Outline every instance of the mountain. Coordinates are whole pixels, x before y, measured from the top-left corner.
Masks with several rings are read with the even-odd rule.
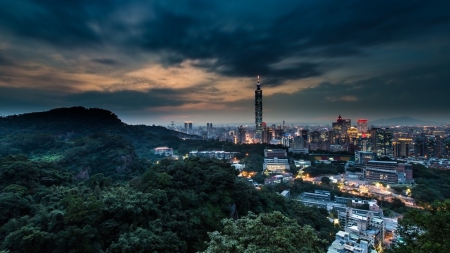
[[[412,118],[407,116],[400,116],[402,117],[397,117],[381,119],[375,120],[370,122],[371,125],[441,125],[444,123],[425,121],[421,120]]]
[[[70,143],[74,143],[78,140],[84,138],[90,138],[97,134],[105,134],[113,136],[119,136],[134,146],[136,154],[140,157],[147,158],[152,155],[152,148],[159,146],[166,146],[177,148],[180,143],[180,137],[185,138],[195,138],[189,135],[158,126],[134,125],[129,125],[121,121],[116,114],[107,110],[96,108],[72,107],[70,108],[58,108],[47,111],[30,113],[0,117],[0,155],[2,150],[9,153],[10,150],[17,149],[23,152],[27,155],[35,156],[39,150],[49,150],[47,147],[66,146]]]
[[[61,108],[53,109],[48,111],[27,113],[18,115],[13,115],[0,118],[0,130],[6,131],[8,130],[13,131],[10,133],[33,132],[37,131],[55,134],[64,134],[70,132],[81,134],[90,133],[125,125],[115,114],[107,110],[96,108],[72,107],[70,108]]]

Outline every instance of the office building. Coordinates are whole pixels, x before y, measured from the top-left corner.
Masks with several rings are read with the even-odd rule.
[[[283,159],[275,157],[273,158],[264,158],[263,168],[263,172],[267,174],[270,173],[285,173],[285,172],[290,170],[290,167],[288,159]]]
[[[287,153],[285,149],[264,149],[264,157],[267,158],[276,158],[274,157],[281,158],[287,158]]]
[[[302,137],[303,136],[295,136],[294,139],[294,148],[304,148],[304,141]]]
[[[357,140],[358,136],[358,132],[357,128],[353,127],[351,127],[347,129],[347,136],[350,143],[354,143]]]
[[[246,137],[246,129],[242,124],[240,127],[239,125],[238,132],[238,142],[241,144],[245,144],[247,142]]]
[[[302,131],[301,129],[301,136],[303,140],[304,144],[304,147],[306,147],[309,142],[309,131],[307,129],[303,129]]]
[[[263,129],[263,135],[262,142],[265,143],[270,143],[273,138],[274,137],[272,128],[265,126]]]
[[[356,151],[355,154],[355,164],[367,164],[368,161],[371,161],[376,160],[376,154],[372,152],[364,151]]]
[[[392,155],[393,154],[392,149],[392,134],[389,128],[372,128],[371,131],[371,136],[373,148],[373,152],[375,152],[376,153],[378,157],[388,157]]]
[[[364,119],[358,119],[357,122],[357,129],[358,133],[364,134],[368,133],[368,120]]]
[[[393,154],[395,158],[398,158],[407,157],[410,155],[410,151],[413,147],[413,145],[412,138],[398,138],[393,141]]]
[[[444,158],[450,158],[450,137],[449,137],[443,140],[443,154]]]
[[[351,119],[343,119],[340,114],[336,122],[332,122],[332,137],[331,142],[332,144],[341,145],[345,143],[347,139],[347,131],[351,126]]]
[[[287,158],[287,154],[286,150],[282,149],[265,149],[264,152],[264,157],[265,155],[263,166],[263,172],[267,174],[272,173],[285,173],[285,172],[290,170],[290,167],[289,162]]]
[[[192,121],[185,121],[184,123],[184,127],[186,132],[191,131],[192,131]]]
[[[398,163],[394,161],[368,161],[363,170],[365,179],[370,182],[380,182],[392,184],[403,183],[413,180],[412,168],[413,167],[409,164]]]

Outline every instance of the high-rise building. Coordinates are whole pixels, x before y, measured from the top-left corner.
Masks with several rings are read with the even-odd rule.
[[[450,137],[449,137],[443,140],[443,154],[444,158],[450,158]]]
[[[192,121],[186,121],[184,122],[184,126],[186,133],[188,130],[192,130]]]
[[[301,135],[297,136],[295,136],[294,141],[294,148],[304,148],[304,141]]]
[[[258,75],[258,77],[257,86],[255,92],[255,121],[256,131],[255,135],[256,137],[261,138],[262,130],[262,91],[260,85],[260,80]]]
[[[358,119],[357,122],[357,127],[358,133],[360,133],[364,134],[368,132],[368,121],[365,119]]]
[[[273,137],[273,132],[271,128],[267,126],[268,125],[264,122],[262,122],[262,129],[263,127],[262,136],[262,143],[270,143]]]
[[[303,138],[304,146],[305,148],[309,142],[309,138],[308,131],[307,129],[303,129],[302,131],[301,129],[301,137]]]
[[[239,143],[243,144],[246,143],[246,129],[242,124],[240,127],[239,125],[238,132],[238,139]]]
[[[410,153],[411,148],[413,148],[413,143],[412,138],[397,138],[393,143],[393,147],[394,157],[408,157]]]
[[[339,144],[341,145],[346,142],[347,136],[347,131],[351,126],[351,119],[343,119],[340,114],[336,122],[332,122],[332,127],[333,135],[331,141],[334,144]]]
[[[375,152],[376,153],[378,157],[388,157],[393,154],[392,145],[392,134],[389,128],[372,128],[371,131],[371,136],[373,148],[373,152]]]

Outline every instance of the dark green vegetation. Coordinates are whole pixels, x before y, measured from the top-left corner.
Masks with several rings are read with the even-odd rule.
[[[95,108],[72,107],[55,109],[45,112],[33,113],[4,117],[0,117],[0,155],[5,155],[23,153],[33,158],[57,160],[64,156],[66,151],[77,148],[76,152],[80,152],[80,149],[88,149],[82,144],[90,144],[88,139],[96,134],[107,136],[107,137],[122,138],[128,141],[123,149],[132,148],[138,157],[153,158],[152,148],[165,145],[184,151],[188,151],[188,147],[183,146],[184,142],[180,142],[179,137],[183,137],[194,138],[186,134],[168,130],[165,127],[137,125],[128,125],[122,122],[116,115],[109,111]],[[90,146],[88,152],[92,152],[94,147]],[[74,153],[74,155],[83,155],[83,153]]]
[[[416,200],[419,205],[424,205],[432,203],[436,200],[443,201],[450,198],[450,171],[446,170],[430,169],[416,163],[413,167],[413,175],[415,179],[415,183],[413,188],[411,188],[411,196]]]
[[[332,241],[335,229],[326,218],[326,211],[307,207],[282,197],[270,189],[258,191],[245,180],[239,178],[229,164],[218,160],[203,160],[193,158],[182,161],[172,161],[151,155],[151,148],[162,145],[173,147],[181,152],[194,149],[200,150],[219,145],[230,151],[240,151],[241,157],[257,163],[252,154],[261,154],[262,145],[235,145],[213,141],[206,142],[195,140],[182,141],[177,137],[181,134],[158,127],[124,125],[113,113],[99,109],[76,108],[58,109],[43,113],[0,118],[0,249],[12,252],[194,252],[207,250],[208,232],[224,231],[223,219],[244,216],[250,212],[257,214],[279,212],[291,220],[284,220],[296,228],[303,227],[305,238],[305,244],[310,243],[314,250],[325,249],[325,244],[321,240]],[[160,160],[158,165],[153,164],[153,160]]]
[[[331,239],[330,233],[335,231],[320,210],[305,207],[269,191],[259,192],[247,182],[235,176],[235,171],[227,164],[217,160],[188,159],[182,162],[172,162],[164,159],[159,165],[153,166],[140,176],[125,183],[118,183],[102,174],[96,174],[85,181],[73,183],[67,171],[61,168],[47,167],[45,163],[29,161],[24,156],[9,156],[1,160],[2,190],[0,197],[0,237],[2,248],[14,252],[191,252],[205,249],[204,242],[208,240],[207,233],[222,229],[220,220],[230,217],[230,207],[235,203],[237,207],[237,215],[244,215],[251,211],[255,213],[269,213],[276,210],[295,220],[292,225],[311,225],[321,238]],[[51,186],[41,178],[53,178]]]
[[[310,167],[303,169],[303,175],[307,174],[311,177],[315,177],[323,175],[336,175],[341,174],[345,172],[345,170],[344,166],[340,165],[335,165],[319,163],[313,167]]]
[[[394,253],[438,253],[447,252],[450,248],[450,240],[447,238],[450,233],[450,200],[446,200],[445,202],[436,202],[423,210],[410,210],[400,222],[398,232],[402,239],[391,251]]]
[[[322,252],[323,245],[327,245],[327,241],[319,239],[312,228],[309,226],[300,227],[298,224],[284,216],[279,212],[256,215],[251,213],[235,222],[231,219],[226,219],[223,221],[224,227],[222,233],[216,232],[208,233],[211,240],[205,253],[213,253],[234,252],[238,253],[249,252],[269,252],[273,253],[296,252]]]

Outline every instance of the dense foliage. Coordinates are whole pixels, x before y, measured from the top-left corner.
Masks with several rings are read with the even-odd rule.
[[[392,250],[393,253],[436,253],[447,252],[450,248],[450,240],[447,238],[450,233],[450,200],[446,200],[445,202],[436,202],[423,210],[412,210],[400,221],[400,225],[398,232],[402,239]]]
[[[67,171],[58,167],[48,167],[42,162],[29,161],[24,156],[10,156],[1,160],[1,175],[16,175],[1,178],[2,191],[0,195],[0,233],[1,247],[12,252],[178,252],[195,252],[206,248],[204,242],[208,240],[207,233],[221,229],[221,220],[230,216],[231,206],[236,205],[238,216],[246,214],[250,211],[257,213],[267,213],[277,210],[296,221],[296,224],[313,226],[321,238],[331,239],[328,235],[335,231],[324,214],[316,209],[306,207],[284,198],[273,192],[259,192],[248,182],[237,177],[234,170],[227,164],[217,160],[202,160],[195,158],[179,162],[164,160],[158,165],[153,166],[140,176],[134,178],[127,183],[118,183],[102,174],[97,174],[82,182],[73,182]],[[47,181],[41,181],[43,177],[53,178],[51,186]],[[15,167],[22,169],[14,171]]]
[[[450,198],[450,170],[445,170],[433,169],[427,168],[419,164],[415,164],[413,167],[413,175],[415,179],[415,183],[413,188],[411,189],[412,197],[416,200],[418,204],[426,205],[432,203],[436,200],[443,201]]]
[[[303,174],[307,174],[311,177],[315,177],[323,175],[336,175],[341,174],[345,172],[345,170],[344,166],[340,165],[335,165],[319,163],[317,165],[303,169]]]
[[[238,220],[228,219],[223,220],[224,229],[220,232],[216,231],[209,234],[210,240],[208,247],[205,253],[213,253],[234,252],[238,253],[251,252],[283,253],[284,252],[308,252],[312,253],[317,252],[324,252],[323,247],[327,245],[327,241],[319,239],[312,228],[308,225],[301,227],[294,221],[284,216],[279,212],[265,213],[257,215],[250,213],[246,216]]]

